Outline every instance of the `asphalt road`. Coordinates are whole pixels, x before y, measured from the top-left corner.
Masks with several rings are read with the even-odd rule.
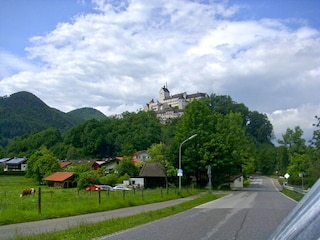
[[[225,197],[199,206],[188,211],[117,233],[100,238],[98,240],[118,240],[122,239],[139,240],[169,240],[173,239],[196,240],[207,240],[211,239],[220,240],[248,240],[252,239],[257,240],[267,240],[281,222],[295,206],[296,202],[288,198],[279,192],[271,178],[256,177],[248,188],[233,193]]]

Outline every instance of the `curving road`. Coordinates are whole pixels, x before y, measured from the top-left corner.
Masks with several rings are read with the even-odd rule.
[[[199,206],[188,211],[159,220],[130,229],[100,238],[100,240],[117,240],[121,239],[140,240],[169,240],[173,239],[196,240],[207,240],[212,239],[217,240],[246,240],[250,239],[261,240],[268,239],[275,229],[295,206],[296,202],[288,198],[279,192],[275,182],[271,179],[263,177],[255,177],[247,188],[240,191],[236,191],[225,197]]]

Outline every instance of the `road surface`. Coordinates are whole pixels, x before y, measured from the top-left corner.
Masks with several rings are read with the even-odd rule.
[[[240,191],[236,191],[229,195],[219,199],[199,206],[188,211],[117,233],[112,234],[98,239],[101,240],[117,240],[121,239],[140,240],[169,240],[173,239],[196,240],[207,240],[212,239],[217,240],[247,240],[249,239],[260,240],[268,239],[281,222],[295,206],[296,202],[288,198],[279,192],[275,184],[272,179],[261,177],[254,177],[250,186]]]

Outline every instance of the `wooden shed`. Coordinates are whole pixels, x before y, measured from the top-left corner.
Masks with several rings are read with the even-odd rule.
[[[76,186],[76,184],[74,181],[74,173],[72,172],[57,172],[43,179],[45,181],[47,181],[47,184],[52,187],[57,188],[71,188]]]
[[[165,187],[166,187],[167,183],[167,178],[165,169],[163,165],[159,162],[146,162],[143,166],[140,171],[139,176],[144,178],[144,187],[146,188]]]
[[[238,190],[243,188],[243,175],[241,174],[236,175],[230,176],[230,189],[233,190]]]

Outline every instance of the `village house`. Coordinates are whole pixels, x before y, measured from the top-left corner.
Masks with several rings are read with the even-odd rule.
[[[90,163],[92,167],[92,168],[96,170],[103,167],[104,168],[106,172],[104,173],[109,173],[113,171],[120,163],[124,158],[125,157],[117,157],[111,158],[112,157],[102,160],[98,160],[91,162]],[[150,157],[147,152],[146,150],[141,150],[130,155],[130,156],[132,159],[134,164],[137,166],[144,162],[145,162],[150,159]]]
[[[135,153],[131,155],[133,159],[137,159],[141,161],[145,161],[144,162],[150,159],[150,157],[147,152],[146,150],[142,150],[142,151],[135,152]]]
[[[0,167],[3,168],[5,167],[5,163],[11,159],[12,158],[1,158],[0,161]]]
[[[104,167],[107,163],[107,161],[100,160],[102,161],[96,161],[91,164],[93,165],[91,165],[94,170],[96,170],[102,167],[103,165]]]
[[[66,161],[60,161],[59,164],[61,168],[65,169],[72,164],[72,162]]]
[[[13,158],[4,162],[4,171],[21,171],[25,172],[27,167],[27,158],[25,157],[21,157],[23,158]]]

